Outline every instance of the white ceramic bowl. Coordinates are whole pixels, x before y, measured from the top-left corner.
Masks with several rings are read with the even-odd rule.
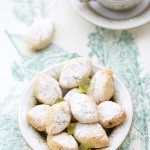
[[[97,0],[106,7],[113,10],[125,10],[133,7],[140,3],[142,0]]]
[[[46,142],[42,136],[33,128],[28,124],[26,117],[26,113],[33,107],[37,104],[37,102],[33,96],[33,83],[35,79],[35,77],[29,84],[24,93],[20,102],[18,112],[18,117],[19,127],[23,137],[24,137],[25,140],[33,150],[49,150],[49,149]],[[116,102],[120,104],[126,111],[127,115],[127,119],[125,122],[114,129],[113,130],[109,137],[110,142],[110,146],[102,149],[103,150],[116,150],[122,143],[125,139],[130,129],[132,121],[133,114],[132,103],[130,95],[127,89],[119,78],[115,75],[114,76],[115,94],[114,98]],[[64,63],[61,63],[54,66],[51,66],[41,72],[52,76],[55,78],[57,78],[58,77],[61,70],[64,65]],[[94,64],[92,66],[92,70],[94,73],[100,70],[104,68],[98,65]]]

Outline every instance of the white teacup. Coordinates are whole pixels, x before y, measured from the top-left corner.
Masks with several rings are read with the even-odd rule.
[[[96,0],[99,2],[104,6],[107,8],[114,10],[126,10],[131,8],[135,6],[141,2],[143,0]],[[88,2],[93,0],[80,0],[83,2]]]
[[[129,9],[135,6],[141,2],[143,0],[98,0],[101,4],[110,9],[115,10],[124,10]]]

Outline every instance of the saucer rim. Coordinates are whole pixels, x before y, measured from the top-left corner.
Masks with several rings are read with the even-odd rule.
[[[115,30],[126,30],[130,29],[137,28],[146,24],[150,23],[150,7],[146,9],[143,13],[135,17],[124,20],[114,20],[100,16],[93,11],[88,8],[84,3],[80,2],[80,0],[70,0],[71,5],[73,8],[79,15],[81,17],[85,20],[94,25],[108,29]],[[81,7],[82,9],[82,10],[80,9]],[[125,23],[126,25],[123,24]]]

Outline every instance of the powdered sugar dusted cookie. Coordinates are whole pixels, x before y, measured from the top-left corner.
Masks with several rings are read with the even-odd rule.
[[[34,24],[32,26],[28,34],[27,40],[28,44],[28,47],[32,50],[34,51],[39,50],[46,47],[47,46],[51,43],[54,32],[54,25],[51,19],[47,18],[49,19],[40,19],[36,20]]]
[[[84,78],[89,76],[91,73],[91,62],[89,58],[87,57],[81,57],[83,58],[78,58],[71,61],[67,64],[66,64],[62,70],[60,75],[59,82],[62,88],[69,89],[73,88],[78,86],[80,81]]]
[[[126,118],[126,113],[124,109],[119,105],[118,104],[111,101],[105,101],[107,102],[103,102],[98,105],[99,114],[100,118],[100,122],[103,127],[106,128],[111,128],[116,126],[124,122]]]
[[[105,132],[105,131],[99,123],[91,124],[85,124],[77,123],[74,131],[74,136],[77,141],[82,144],[88,145],[91,148],[100,148],[105,147],[109,145],[109,140]]]
[[[72,89],[66,93],[65,97],[64,95],[64,100],[69,101],[73,95],[73,94],[78,93],[80,93],[80,90],[78,88],[74,88]]]
[[[98,105],[99,103],[104,101],[111,100],[109,99],[113,96],[114,92],[113,79],[113,74],[111,70],[101,70],[94,74],[93,78],[91,80],[90,85],[88,91],[88,93],[87,94],[93,98]]]
[[[49,110],[47,115],[45,125],[46,123],[46,132],[51,135],[60,133],[61,132],[68,126],[71,120],[71,114],[70,109],[68,103],[69,102],[64,101],[66,102],[61,102],[52,106],[51,107]]]
[[[53,78],[49,76],[42,74],[44,75],[39,75],[35,81],[35,88],[34,86],[35,95],[40,102],[46,104],[53,105],[55,103],[56,99],[61,98],[62,98],[62,92],[60,86],[59,88],[59,83]]]
[[[78,150],[78,145],[76,141],[72,135],[68,135],[67,133],[63,132],[62,133],[52,136],[49,135],[47,139],[47,141],[48,145],[51,150]]]
[[[41,104],[43,105],[38,105],[34,107],[29,111],[28,111],[27,115],[27,119],[30,124],[39,131],[43,131],[47,130],[45,128],[45,119],[47,115],[48,111],[50,108],[50,106],[49,105]]]
[[[98,111],[97,106],[87,95],[83,94],[73,94],[73,95],[69,101],[70,106],[72,114],[76,120],[77,120],[82,123],[92,123],[99,122],[99,115]]]
[[[80,91],[78,88],[74,88],[72,89],[66,93],[65,97],[64,95],[64,100],[69,101],[73,95],[73,94],[78,93],[79,95]],[[71,117],[71,122],[77,122],[77,121],[73,115]]]

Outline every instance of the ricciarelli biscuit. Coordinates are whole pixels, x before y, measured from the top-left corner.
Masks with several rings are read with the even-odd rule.
[[[80,81],[86,77],[89,77],[91,73],[91,62],[89,58],[87,57],[85,58],[78,58],[71,61],[63,67],[63,68],[60,75],[59,82],[61,87],[65,89],[70,89],[78,86]]]
[[[67,133],[63,132],[61,133],[60,133],[56,135],[52,136],[48,135],[47,141],[48,145],[51,150],[78,150],[78,145],[76,141],[72,135],[68,135]]]
[[[99,123],[91,124],[85,124],[77,123],[74,131],[74,136],[77,141],[82,144],[88,145],[90,149],[91,148],[100,148],[105,147],[109,145],[109,140],[107,136],[105,131]]]
[[[29,123],[30,124],[36,129],[39,131],[43,131],[47,130],[45,128],[45,119],[47,115],[48,111],[50,108],[50,106],[49,105],[41,104],[43,105],[38,105],[34,107],[30,110],[27,112],[27,119]]]
[[[73,95],[69,101],[70,106],[72,114],[76,120],[77,120],[81,123],[94,123],[99,122],[99,115],[97,106],[87,95],[83,94],[76,94],[78,93],[74,94]]]
[[[35,81],[34,88],[34,92],[37,99],[42,103],[50,105],[53,105],[58,98],[62,98],[62,92],[60,86],[59,88],[59,84],[56,79],[53,78],[47,75],[42,74],[44,75],[39,75]]]
[[[36,21],[35,22],[32,26],[28,34],[27,38],[27,42],[29,49],[31,49],[33,51],[37,51],[44,48],[50,44],[52,40],[54,33],[54,25],[52,21],[53,20],[47,19],[40,19]]]
[[[97,72],[96,72],[92,78],[90,84],[87,94],[93,98],[98,105],[101,102],[105,101],[110,100],[111,97],[113,96],[114,92],[113,78],[113,74],[111,70],[101,70]]]
[[[48,112],[46,119],[45,126],[46,124],[46,132],[50,135],[51,135],[57,134],[63,131],[69,124],[71,120],[71,114],[69,106],[67,102],[65,101],[66,102],[61,102],[52,106],[51,107]]]
[[[99,115],[100,120],[100,124],[105,128],[111,128],[116,126],[122,123],[126,120],[126,113],[124,109],[119,105],[118,104],[111,101],[105,101],[107,102],[103,102],[98,105]]]

